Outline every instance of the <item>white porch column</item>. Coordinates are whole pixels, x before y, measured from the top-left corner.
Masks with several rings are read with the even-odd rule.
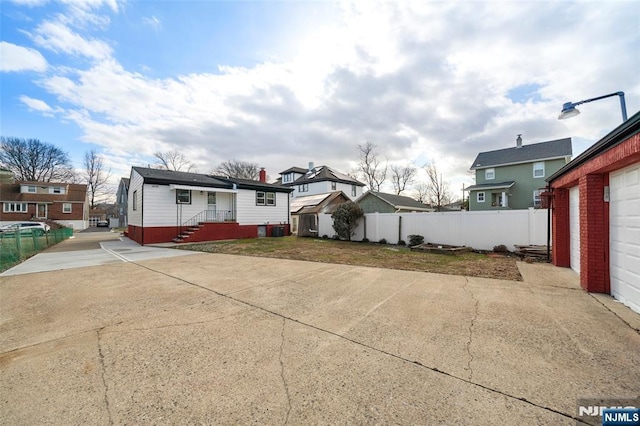
[[[508,201],[507,194],[504,190],[502,193],[502,207],[508,207]]]

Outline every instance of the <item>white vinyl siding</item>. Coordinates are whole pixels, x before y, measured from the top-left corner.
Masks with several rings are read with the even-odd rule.
[[[355,196],[353,191],[352,184],[328,181],[319,181],[308,184],[308,190],[304,192],[299,192],[298,187],[300,186],[295,184],[294,189],[293,197],[313,195],[326,193],[334,191],[341,191],[349,198],[353,201],[358,198],[363,194],[363,187],[361,186],[355,185]]]
[[[237,195],[237,222],[241,225],[277,224],[284,223],[288,223],[288,219],[289,193],[275,192],[276,202],[276,206],[256,206],[256,190],[248,190],[240,189]]]
[[[136,171],[132,171],[130,179],[130,189],[128,195],[128,221],[130,225],[138,226],[142,226],[142,214],[143,210],[142,205],[142,192],[143,178]],[[137,207],[135,211],[133,207]],[[134,196],[137,199],[134,201]]]

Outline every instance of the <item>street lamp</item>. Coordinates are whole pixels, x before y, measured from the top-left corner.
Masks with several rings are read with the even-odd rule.
[[[582,104],[606,98],[614,96],[619,96],[622,113],[623,122],[627,120],[627,114],[624,93],[622,91],[613,93],[577,102],[568,102],[563,104],[563,107],[558,119],[565,119],[573,117],[581,113],[580,111],[575,107]]]

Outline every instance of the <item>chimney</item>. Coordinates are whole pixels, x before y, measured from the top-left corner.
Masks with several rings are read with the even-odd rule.
[[[266,171],[264,167],[261,167],[260,171],[259,172],[259,181],[263,183],[266,183]]]
[[[521,148],[522,146],[522,139],[521,134],[519,134],[517,135],[516,144],[516,148]]]
[[[308,165],[308,171],[313,171],[315,167],[314,166],[314,162],[309,162]]]

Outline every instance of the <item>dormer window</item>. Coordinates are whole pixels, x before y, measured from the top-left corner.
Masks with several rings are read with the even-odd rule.
[[[64,188],[59,186],[55,186],[53,187],[49,187],[49,193],[52,194],[64,194]]]
[[[27,188],[27,192],[30,193],[36,193],[37,191],[35,186],[28,186]]]

